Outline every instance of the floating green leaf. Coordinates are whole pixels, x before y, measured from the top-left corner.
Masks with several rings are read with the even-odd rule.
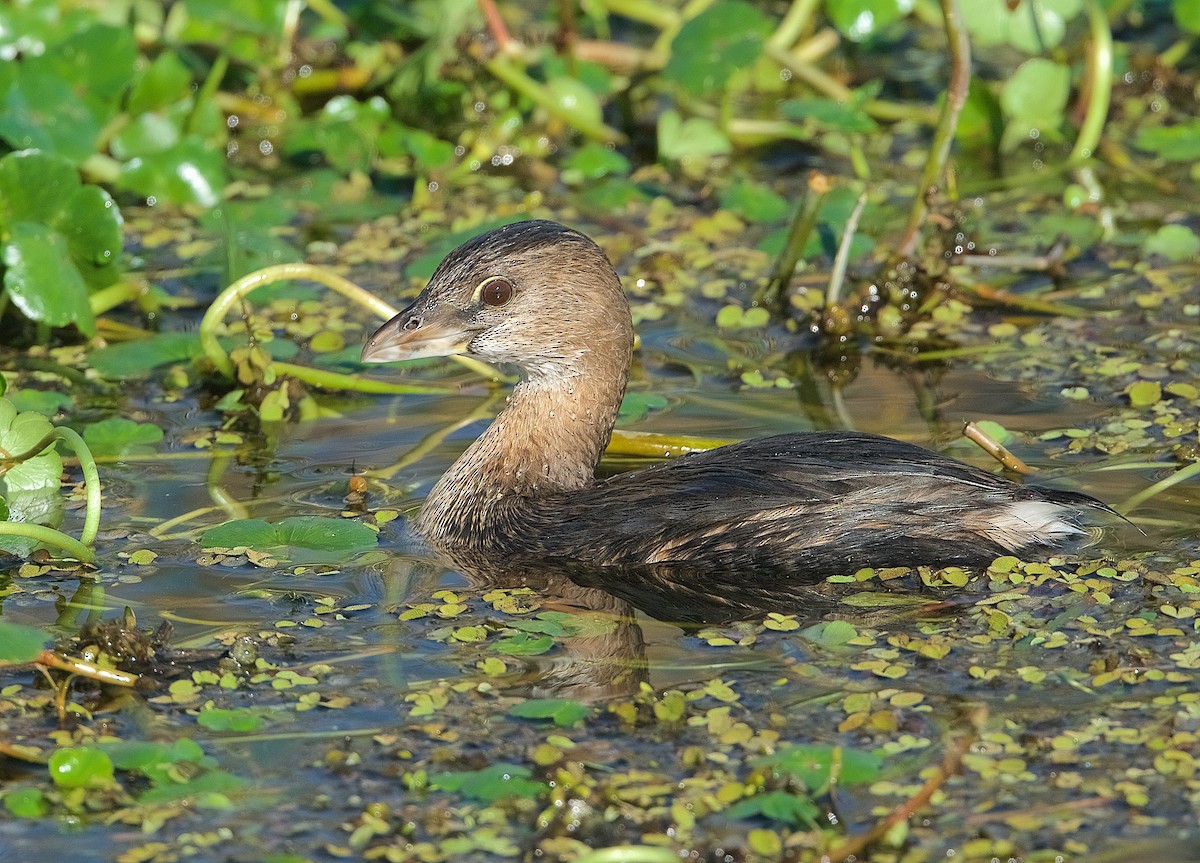
[[[590,708],[576,700],[556,698],[544,698],[542,699],[531,699],[515,706],[509,711],[509,715],[517,718],[546,719],[552,720],[555,725],[565,727],[574,725],[589,714]]]
[[[122,380],[142,375],[151,370],[160,366],[189,361],[202,353],[198,336],[194,333],[167,332],[154,334],[147,338],[134,341],[112,344],[96,350],[89,355],[89,361],[93,368],[106,378]]]
[[[450,772],[432,775],[429,779],[429,787],[440,790],[460,793],[466,798],[490,803],[504,798],[515,797],[526,799],[534,798],[548,790],[546,784],[530,779],[531,771],[526,767],[505,763],[498,763],[477,771]]]
[[[251,732],[261,729],[264,724],[264,719],[260,713],[248,708],[228,709],[207,707],[199,711],[196,718],[197,722],[200,726],[213,731]]]
[[[25,818],[42,818],[50,811],[50,804],[40,789],[32,787],[24,788],[15,788],[5,792],[3,800],[6,809],[14,816]]]
[[[48,766],[51,778],[58,787],[67,789],[89,787],[100,787],[112,784],[114,777],[114,765],[109,756],[99,749],[94,747],[59,748],[50,757]]]
[[[133,454],[146,454],[154,451],[152,444],[162,441],[164,434],[160,427],[147,423],[139,423],[125,418],[113,417],[88,425],[83,429],[82,436],[95,457],[116,457]]]
[[[765,766],[798,779],[813,793],[823,792],[833,780],[842,785],[861,784],[874,781],[878,776],[883,760],[878,754],[846,747],[804,744],[784,746],[770,755],[759,758],[754,761],[755,766]]]
[[[1161,227],[1143,242],[1142,249],[1146,255],[1158,255],[1172,262],[1180,262],[1196,257],[1200,252],[1200,237],[1190,228],[1185,225],[1175,224],[1168,224]]]
[[[516,635],[498,640],[494,646],[496,651],[507,655],[524,656],[540,655],[550,650],[555,644],[554,638],[548,635],[534,635],[524,632],[518,632]]]
[[[286,556],[293,558],[299,552],[309,552],[303,557],[312,558],[314,553],[337,555],[358,551],[373,547],[377,544],[378,534],[368,526],[353,520],[315,516],[289,517],[274,525],[259,519],[236,520],[210,529],[203,534],[200,544],[206,548],[227,548],[246,547],[259,551],[284,550]]]
[[[772,791],[755,795],[738,802],[723,811],[724,816],[733,819],[746,819],[756,817],[762,817],[788,824],[805,824],[815,828],[820,811],[814,802],[806,797],[785,791]]]

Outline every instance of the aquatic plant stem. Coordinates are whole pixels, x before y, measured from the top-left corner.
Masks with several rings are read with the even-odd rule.
[[[84,525],[81,532],[81,541],[86,546],[92,545],[98,532],[102,501],[101,485],[96,462],[89,448],[80,435],[72,429],[64,426],[54,428],[35,444],[24,452],[0,458],[0,465],[5,469],[0,471],[0,476],[10,466],[36,457],[59,440],[65,441],[75,453],[79,460],[85,483],[86,504]]]
[[[1167,477],[1132,495],[1113,508],[1123,517],[1143,503],[1175,485],[1193,478],[1200,474],[1200,461],[1196,461],[1184,467]]]
[[[970,39],[963,20],[960,0],[940,0],[948,44],[951,63],[950,78],[937,127],[935,131],[920,183],[915,194],[909,220],[896,252],[897,259],[905,260],[913,256],[928,211],[929,203],[944,175],[959,117],[967,99],[971,77],[970,65],[971,59]]]
[[[808,240],[815,226],[820,206],[830,187],[828,179],[822,175],[815,174],[810,176],[791,224],[787,240],[775,264],[772,275],[764,287],[757,291],[753,298],[753,305],[761,305],[781,316],[786,309],[787,288],[790,283]]]
[[[1111,29],[1105,13],[1096,0],[1085,0],[1084,4],[1088,19],[1091,39],[1091,49],[1088,56],[1090,87],[1086,114],[1070,156],[1071,160],[1090,158],[1095,152],[1106,122],[1111,98],[1113,75],[1113,41]]]
[[[819,4],[819,0],[793,0],[779,25],[767,40],[767,45],[778,49],[787,50],[792,47],[811,20]]]
[[[86,563],[94,561],[95,555],[93,550],[69,535],[50,527],[29,523],[0,521],[0,536],[15,536],[33,539],[42,544],[63,550],[79,561]]]
[[[217,340],[216,329],[235,305],[255,290],[268,284],[291,279],[314,281],[346,297],[384,320],[394,317],[398,312],[394,307],[350,281],[328,270],[305,263],[287,263],[264,268],[239,278],[217,296],[202,318],[198,333],[204,354],[223,376],[234,378],[237,373],[233,361]],[[282,362],[272,362],[277,371],[318,386],[374,393],[400,394],[405,393],[442,393],[451,391],[445,387],[411,384],[393,384]],[[456,361],[475,372],[494,380],[504,377],[481,361],[463,357],[453,357]]]
[[[138,675],[102,667],[82,659],[66,657],[49,650],[43,650],[34,661],[35,664],[53,668],[99,681],[106,684],[133,687],[137,683]]]
[[[1002,444],[989,435],[974,421],[966,422],[961,433],[999,462],[1005,469],[1022,474],[1032,474],[1037,471],[1025,463]]]
[[[834,261],[829,283],[827,287],[825,302],[826,310],[837,304],[845,279],[851,244],[863,211],[867,202],[867,195],[864,191],[859,197],[854,208],[846,222]]]

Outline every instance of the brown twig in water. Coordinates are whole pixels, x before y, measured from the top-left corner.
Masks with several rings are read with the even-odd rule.
[[[135,685],[138,676],[113,669],[104,668],[81,659],[63,656],[51,650],[43,650],[33,662],[38,665],[53,668],[93,679],[103,683],[131,687]]]
[[[1027,475],[1035,473],[1037,470],[1027,465],[1004,446],[986,433],[973,421],[964,424],[962,434],[976,444],[999,462],[1005,469],[1018,473]]]
[[[865,833],[850,839],[830,851],[824,858],[833,861],[845,861],[853,857],[860,857],[865,850],[885,835],[897,824],[910,818],[931,799],[950,777],[959,772],[963,757],[978,737],[987,715],[987,706],[978,706],[967,715],[968,730],[947,749],[941,765],[913,796],[897,807]]]

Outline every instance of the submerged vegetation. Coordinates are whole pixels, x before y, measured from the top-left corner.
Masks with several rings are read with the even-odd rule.
[[[789,860],[1193,859],[1196,848],[1200,553],[1200,351],[1196,185],[1199,4],[1186,0],[892,0],[495,3],[491,0],[78,2],[23,0],[0,7],[0,800],[0,846],[30,861],[111,845],[118,861],[229,860]],[[872,570],[848,573],[735,621],[705,600],[714,585],[592,584],[580,573],[515,585],[447,573],[406,539],[404,517],[476,423],[494,414],[505,370],[421,360],[386,380],[365,377],[357,359],[364,334],[418,288],[449,249],[480,231],[531,216],[586,226],[620,268],[642,342],[606,470],[764,430],[863,426],[976,454],[955,436],[963,419],[1003,419],[976,432],[1007,468],[1088,485],[1133,522],[1089,559],[997,560],[986,571]]]

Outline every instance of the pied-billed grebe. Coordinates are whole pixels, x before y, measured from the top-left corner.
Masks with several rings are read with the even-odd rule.
[[[596,481],[593,471],[609,440],[626,383],[633,342],[631,316],[618,277],[602,250],[586,236],[551,221],[526,221],[487,232],[449,253],[414,303],[376,331],[362,353],[366,363],[460,354],[518,367],[521,374],[504,410],[432,488],[415,527],[436,548],[476,550],[498,556],[581,561],[592,564],[681,564],[703,570],[756,571],[784,579],[809,582],[867,566],[982,565],[1003,554],[1032,555],[1088,536],[1077,521],[1086,509],[1108,509],[1084,494],[1024,486],[907,443],[862,433],[793,433],[746,441]]]

